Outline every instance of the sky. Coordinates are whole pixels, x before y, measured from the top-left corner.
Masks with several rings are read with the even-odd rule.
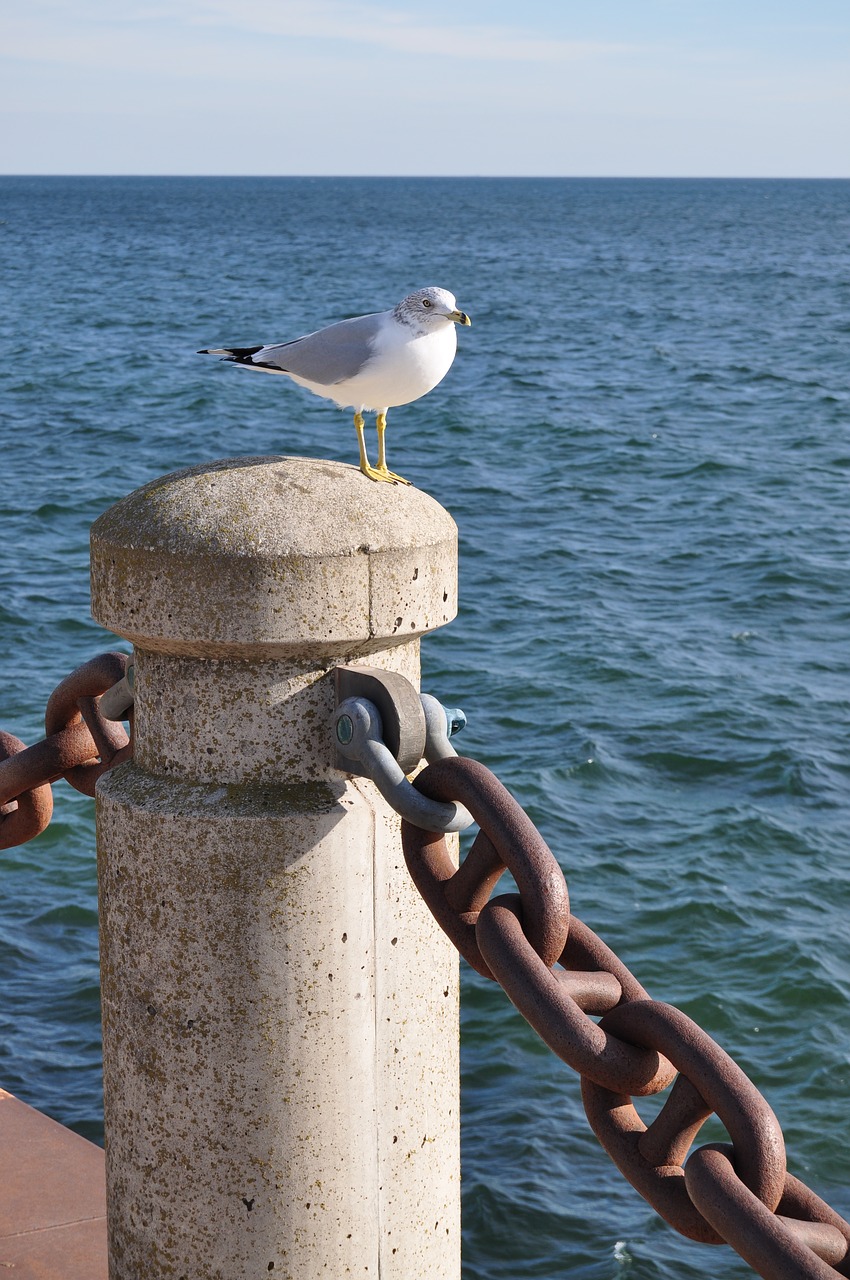
[[[850,173],[850,2],[846,0],[451,0],[369,0],[0,0],[0,172],[10,174],[437,175],[849,177]]]

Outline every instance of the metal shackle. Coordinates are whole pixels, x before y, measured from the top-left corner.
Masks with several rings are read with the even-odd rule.
[[[407,821],[422,829],[438,832],[457,832],[471,825],[475,820],[464,806],[452,802],[446,803],[430,800],[414,788],[384,741],[380,714],[375,704],[363,697],[352,697],[341,702],[334,714],[334,733],[337,749],[345,758],[358,763],[393,809]],[[436,698],[424,695],[422,699],[426,722],[425,758],[430,761],[456,754],[448,739],[449,722],[445,710]]]

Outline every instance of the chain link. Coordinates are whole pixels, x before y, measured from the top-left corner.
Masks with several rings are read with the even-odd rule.
[[[26,751],[25,743],[10,734],[0,731],[0,786],[7,785],[8,800],[0,804],[0,848],[11,848],[25,843],[36,836],[48,826],[53,813],[53,799],[51,786],[47,783],[19,791],[21,783],[11,781],[12,770],[17,765],[16,758]],[[14,765],[3,770],[3,764],[14,760]]]
[[[93,796],[98,776],[132,756],[133,742],[119,723],[106,719],[99,706],[101,696],[126,677],[130,657],[120,652],[107,652],[84,663],[63,680],[49,698],[45,716],[46,738],[29,747],[11,734],[0,733],[0,848],[10,848],[37,837],[48,825],[53,809],[51,783],[61,778],[86,795]],[[132,727],[132,712],[127,717]]]
[[[415,778],[414,785],[433,800],[464,803],[481,827],[464,861],[456,871],[443,836],[402,823],[404,854],[411,876],[435,918],[470,964],[483,976],[494,979],[550,1048],[580,1074],[583,1105],[595,1134],[621,1172],[663,1218],[686,1237],[709,1244],[729,1243],[765,1280],[829,1280],[850,1275],[850,1225],[786,1169],[784,1137],[772,1109],[744,1072],[704,1030],[677,1008],[652,999],[613,951],[569,911],[568,887],[557,862],[518,803],[486,767],[462,756],[433,763]],[[707,1144],[688,1154],[701,1127],[713,1113],[725,1124],[731,1144]],[[647,1128],[631,1099],[664,1090],[673,1083],[662,1109]],[[489,897],[505,867],[512,871],[520,893]]]
[[[481,952],[475,932],[475,923],[503,869],[509,869],[517,881],[526,911],[526,934],[533,949],[548,968],[559,958],[566,942],[569,914],[568,886],[553,856],[529,818],[491,773],[476,761],[460,756],[436,761],[414,779],[414,786],[431,800],[460,801],[481,827],[461,868],[456,872],[443,837],[403,823],[407,841],[404,851],[415,850],[417,855],[407,860],[411,875],[437,920],[470,964],[486,977],[493,976]]]

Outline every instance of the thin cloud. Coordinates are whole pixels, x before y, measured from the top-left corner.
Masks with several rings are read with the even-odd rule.
[[[197,25],[227,25],[246,32],[301,39],[343,42],[382,48],[396,53],[457,58],[462,60],[561,63],[633,51],[628,44],[539,38],[518,27],[483,24],[463,24],[453,25],[424,23],[402,11],[371,5],[354,5],[326,0],[317,3],[301,0],[255,0],[247,7],[237,0],[195,0],[190,21]]]

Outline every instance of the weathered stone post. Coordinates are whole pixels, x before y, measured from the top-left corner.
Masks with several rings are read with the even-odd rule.
[[[418,686],[420,635],[451,620],[456,610],[456,528],[437,502],[414,488],[371,483],[351,466],[303,459],[247,457],[191,468],[146,485],[105,512],[92,529],[92,613],[98,622],[135,644],[135,757],[100,780],[97,797],[110,1280],[341,1280],[456,1280],[460,1273],[457,961],[455,954],[418,898],[404,867],[396,818],[369,782],[351,779],[332,767],[333,665],[358,661],[400,672]]]

